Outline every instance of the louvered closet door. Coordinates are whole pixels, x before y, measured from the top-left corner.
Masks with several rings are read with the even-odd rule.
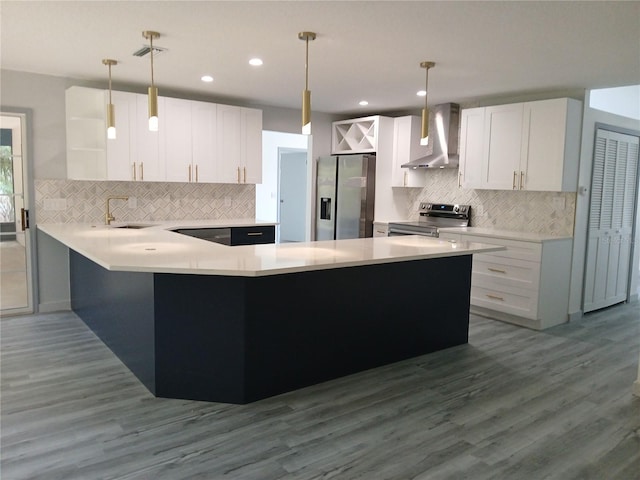
[[[588,238],[583,311],[587,312],[609,306],[626,300],[628,289],[632,234],[636,200],[635,196],[639,149],[639,137],[598,129],[596,135]]]

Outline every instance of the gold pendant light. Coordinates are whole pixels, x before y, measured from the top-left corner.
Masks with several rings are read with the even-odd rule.
[[[160,33],[153,31],[143,31],[142,34],[144,38],[150,41],[151,74],[151,84],[148,88],[148,102],[149,124],[149,131],[158,131],[158,90],[154,83],[153,53],[154,55],[153,41],[154,37],[156,39],[160,37]]]
[[[116,139],[115,114],[114,106],[112,102],[112,90],[111,71],[111,67],[118,64],[117,60],[107,59],[103,59],[102,62],[104,65],[108,66],[109,78],[109,101],[107,105],[106,117],[107,129],[107,139]]]
[[[428,73],[429,69],[434,67],[436,63],[429,61],[424,61],[420,63],[420,67],[426,69],[425,96],[425,103],[422,112],[421,134],[420,145],[428,145],[429,139],[429,114],[427,105],[428,91]]]
[[[306,42],[305,72],[305,87],[302,98],[302,133],[306,135],[311,135],[311,93],[308,87],[308,50],[309,40],[315,40],[317,33],[304,31],[298,34],[298,38]]]

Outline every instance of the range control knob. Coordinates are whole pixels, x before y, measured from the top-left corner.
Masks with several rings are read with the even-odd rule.
[[[457,213],[460,211],[460,207],[457,205],[455,205],[454,208],[454,212]]]

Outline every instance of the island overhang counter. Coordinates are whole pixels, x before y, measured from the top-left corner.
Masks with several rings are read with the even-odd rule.
[[[469,301],[472,253],[501,250],[498,246],[475,243],[445,241],[419,236],[409,236],[229,247],[173,233],[176,224],[140,229],[122,229],[96,225],[44,224],[37,228],[69,248],[71,304],[74,311],[155,396],[243,404],[378,366],[468,342]]]

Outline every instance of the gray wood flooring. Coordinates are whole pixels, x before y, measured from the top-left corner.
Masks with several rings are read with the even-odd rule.
[[[640,480],[640,399],[630,394],[637,374],[640,345],[640,305],[633,303],[590,314],[578,322],[539,332],[473,316],[469,344],[376,369],[243,406],[154,398],[72,312],[8,318],[1,320],[1,479],[6,480],[33,479],[172,479],[297,479],[379,480],[386,479],[557,479]]]

